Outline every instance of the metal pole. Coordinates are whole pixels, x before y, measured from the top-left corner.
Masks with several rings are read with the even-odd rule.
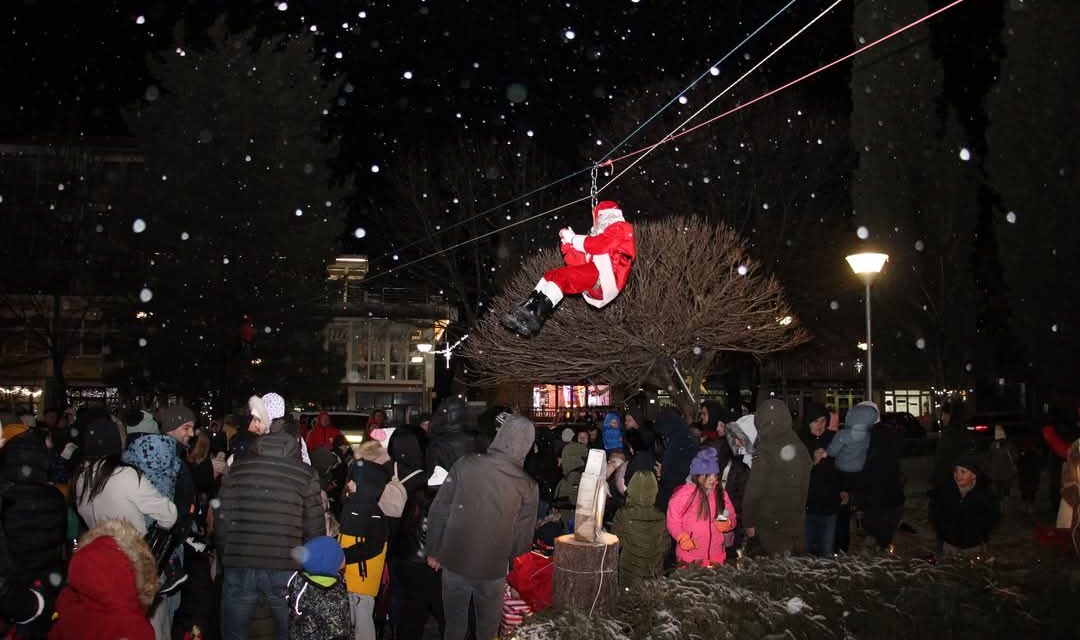
[[[867,276],[866,283],[865,304],[866,326],[867,354],[867,375],[866,377],[867,401],[873,401],[872,364],[872,347],[871,324],[871,280]]]

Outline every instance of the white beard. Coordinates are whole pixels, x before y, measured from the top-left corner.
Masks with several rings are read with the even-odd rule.
[[[621,214],[610,211],[605,211],[599,215],[589,234],[592,235],[598,235],[604,231],[609,225],[615,222],[620,222],[624,221],[624,217]]]

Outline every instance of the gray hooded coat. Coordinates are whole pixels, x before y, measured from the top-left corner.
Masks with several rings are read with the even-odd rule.
[[[535,431],[533,424],[523,416],[513,416],[500,428],[486,454],[466,455],[453,466],[430,507],[426,550],[429,557],[437,559],[447,569],[471,579],[497,579],[505,576],[512,559],[530,550],[535,530],[539,497],[537,484],[523,469],[524,460],[534,443]]]

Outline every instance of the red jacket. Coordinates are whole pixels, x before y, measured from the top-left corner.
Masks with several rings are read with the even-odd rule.
[[[112,536],[100,536],[82,547],[71,557],[68,573],[68,583],[58,598],[56,608],[59,617],[50,630],[49,640],[115,640],[122,637],[131,640],[154,640],[155,634],[146,616],[146,609],[140,601],[140,595],[132,563]]]
[[[334,439],[343,434],[341,431],[333,427],[328,413],[324,411],[319,413],[312,426],[311,430],[308,434],[305,439],[309,452],[324,447],[332,447]]]
[[[585,301],[597,308],[604,306],[616,297],[626,284],[636,252],[633,227],[624,220],[610,223],[601,233],[594,235],[575,235],[572,242],[560,245],[566,265],[577,265],[591,262],[596,266],[599,276],[598,284],[591,290],[583,294]]]

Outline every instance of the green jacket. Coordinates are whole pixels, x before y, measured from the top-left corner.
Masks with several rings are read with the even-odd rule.
[[[664,557],[671,544],[671,539],[666,529],[665,515],[655,507],[658,486],[655,475],[651,473],[634,473],[627,491],[627,502],[616,513],[613,525],[613,533],[619,537],[621,549],[619,559],[620,582],[626,587],[641,580],[659,577],[662,573]]]

